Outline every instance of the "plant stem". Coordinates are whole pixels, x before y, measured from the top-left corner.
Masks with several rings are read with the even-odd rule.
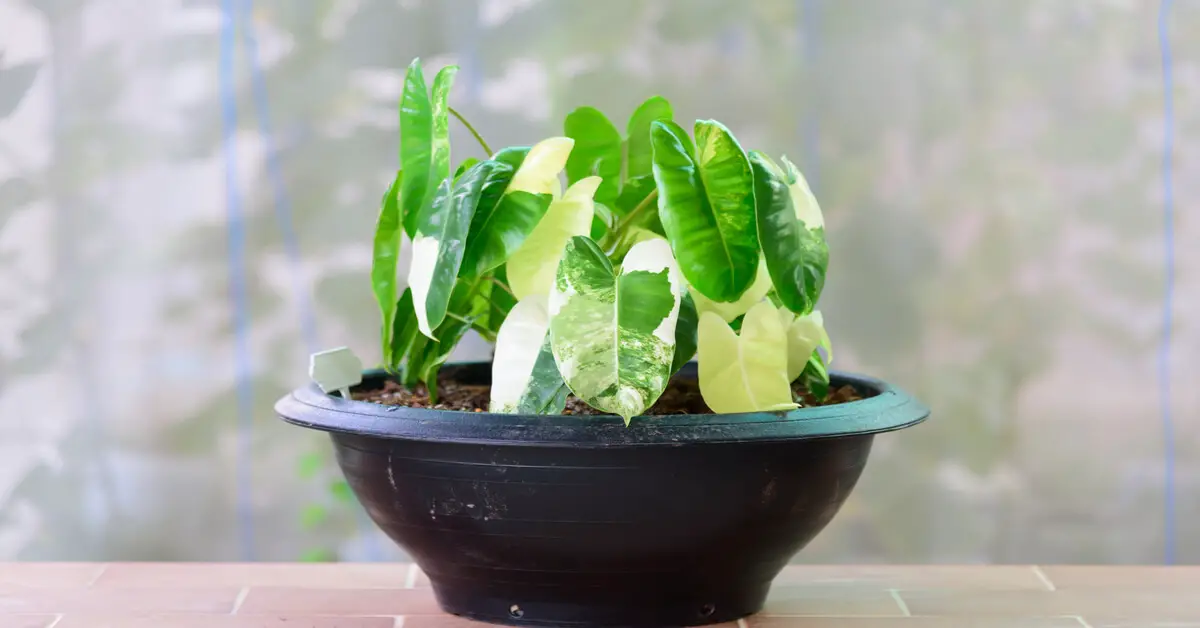
[[[499,279],[493,275],[489,275],[489,279],[496,285],[501,288],[516,300],[518,299],[510,287]]]
[[[466,120],[464,116],[452,107],[450,107],[449,112],[456,118],[471,132],[486,154],[486,157],[490,157],[493,153],[490,147],[473,126]]]
[[[468,319],[457,314],[453,312],[446,312],[446,317],[470,325],[474,324],[474,321]]]
[[[658,198],[658,191],[656,187],[652,192],[645,197],[636,207],[619,222],[613,230],[613,240],[618,241],[625,231],[638,217],[643,212]]]

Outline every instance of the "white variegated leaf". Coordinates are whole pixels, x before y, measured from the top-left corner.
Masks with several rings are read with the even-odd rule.
[[[788,375],[788,353],[784,326],[776,309],[769,301],[763,301],[751,308],[745,315],[739,337],[719,315],[712,312],[701,313],[698,335],[698,364],[700,389],[705,402],[716,413],[728,413],[787,410],[794,407]]]
[[[599,247],[587,237],[577,236],[569,241],[557,271],[555,285],[550,301],[552,351],[564,380],[575,395],[594,408],[622,416],[626,422],[652,405],[662,393],[670,376],[675,346],[675,329],[682,293],[682,277],[667,242],[661,239],[647,240],[632,247],[624,259],[619,276]]]
[[[493,364],[489,412],[512,414],[560,414],[565,406],[566,389],[550,349],[549,318],[546,307],[547,296],[539,295],[524,299],[515,305],[506,317],[497,334]]]

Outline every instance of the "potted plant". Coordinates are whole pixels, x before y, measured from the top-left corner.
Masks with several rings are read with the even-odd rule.
[[[442,68],[428,90],[419,60],[407,70],[400,110],[401,170],[381,201],[371,278],[382,314],[382,368],[363,372],[351,362],[352,375],[299,388],[275,405],[287,422],[330,432],[346,480],[377,525],[408,551],[429,577],[440,605],[451,613],[497,623],[553,625],[699,625],[733,620],[760,610],[773,577],[837,513],[865,465],[874,434],[919,423],[929,411],[905,393],[877,379],[826,371],[832,353],[817,306],[829,260],[820,208],[793,163],[744,149],[728,129],[716,121],[697,121],[691,134],[676,123],[668,100],[652,97],[633,112],[624,135],[596,108],[578,108],[565,119],[563,136],[495,152],[447,102],[456,68]],[[492,363],[446,364],[455,344],[472,329],[496,344]],[[452,115],[479,141],[484,158],[467,157],[452,168],[448,136]],[[413,243],[406,283],[397,276],[397,256],[405,235]]]

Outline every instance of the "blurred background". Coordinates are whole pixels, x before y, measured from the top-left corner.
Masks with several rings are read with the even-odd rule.
[[[827,214],[832,263],[822,308],[843,369],[868,372],[910,389],[935,411],[923,427],[881,437],[857,491],[835,521],[797,560],[808,562],[1159,562],[1164,560],[1164,454],[1158,371],[1164,288],[1163,90],[1156,1],[1130,0],[340,0],[243,0],[237,34],[222,41],[222,4],[215,0],[0,0],[0,560],[388,560],[402,555],[367,523],[340,480],[326,438],[275,419],[275,399],[304,382],[312,348],[349,345],[368,361],[378,360],[378,316],[367,277],[378,202],[398,164],[397,102],[405,65],[420,55],[429,73],[450,62],[463,66],[451,99],[493,146],[527,144],[561,132],[562,117],[577,105],[597,105],[621,127],[637,103],[657,93],[674,102],[677,120],[719,118],[749,147],[792,157],[808,175]],[[1192,384],[1200,366],[1200,249],[1194,212],[1200,180],[1200,37],[1200,3],[1180,2],[1169,13],[1175,63],[1176,322],[1171,343],[1178,562],[1200,562],[1200,395]],[[455,160],[478,153],[470,135],[452,122]],[[462,358],[488,358],[488,346],[472,337],[459,348]],[[235,317],[237,278],[245,280],[247,317]]]

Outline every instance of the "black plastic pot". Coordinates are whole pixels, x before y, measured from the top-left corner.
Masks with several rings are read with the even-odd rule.
[[[865,467],[874,434],[910,426],[927,418],[928,409],[905,393],[879,380],[835,373],[834,384],[850,384],[870,398],[844,404],[779,413],[637,417],[627,429],[618,416],[516,416],[389,407],[326,395],[314,385],[298,389],[275,404],[277,413],[289,423],[330,432],[343,474],[375,523],[413,557],[429,577],[441,607],[447,612],[497,624],[570,626],[686,626],[730,621],[760,611],[773,578],[837,513]],[[488,362],[444,367],[441,377],[477,385],[491,380]],[[677,376],[695,378],[694,364]],[[367,373],[367,387],[384,375]]]

